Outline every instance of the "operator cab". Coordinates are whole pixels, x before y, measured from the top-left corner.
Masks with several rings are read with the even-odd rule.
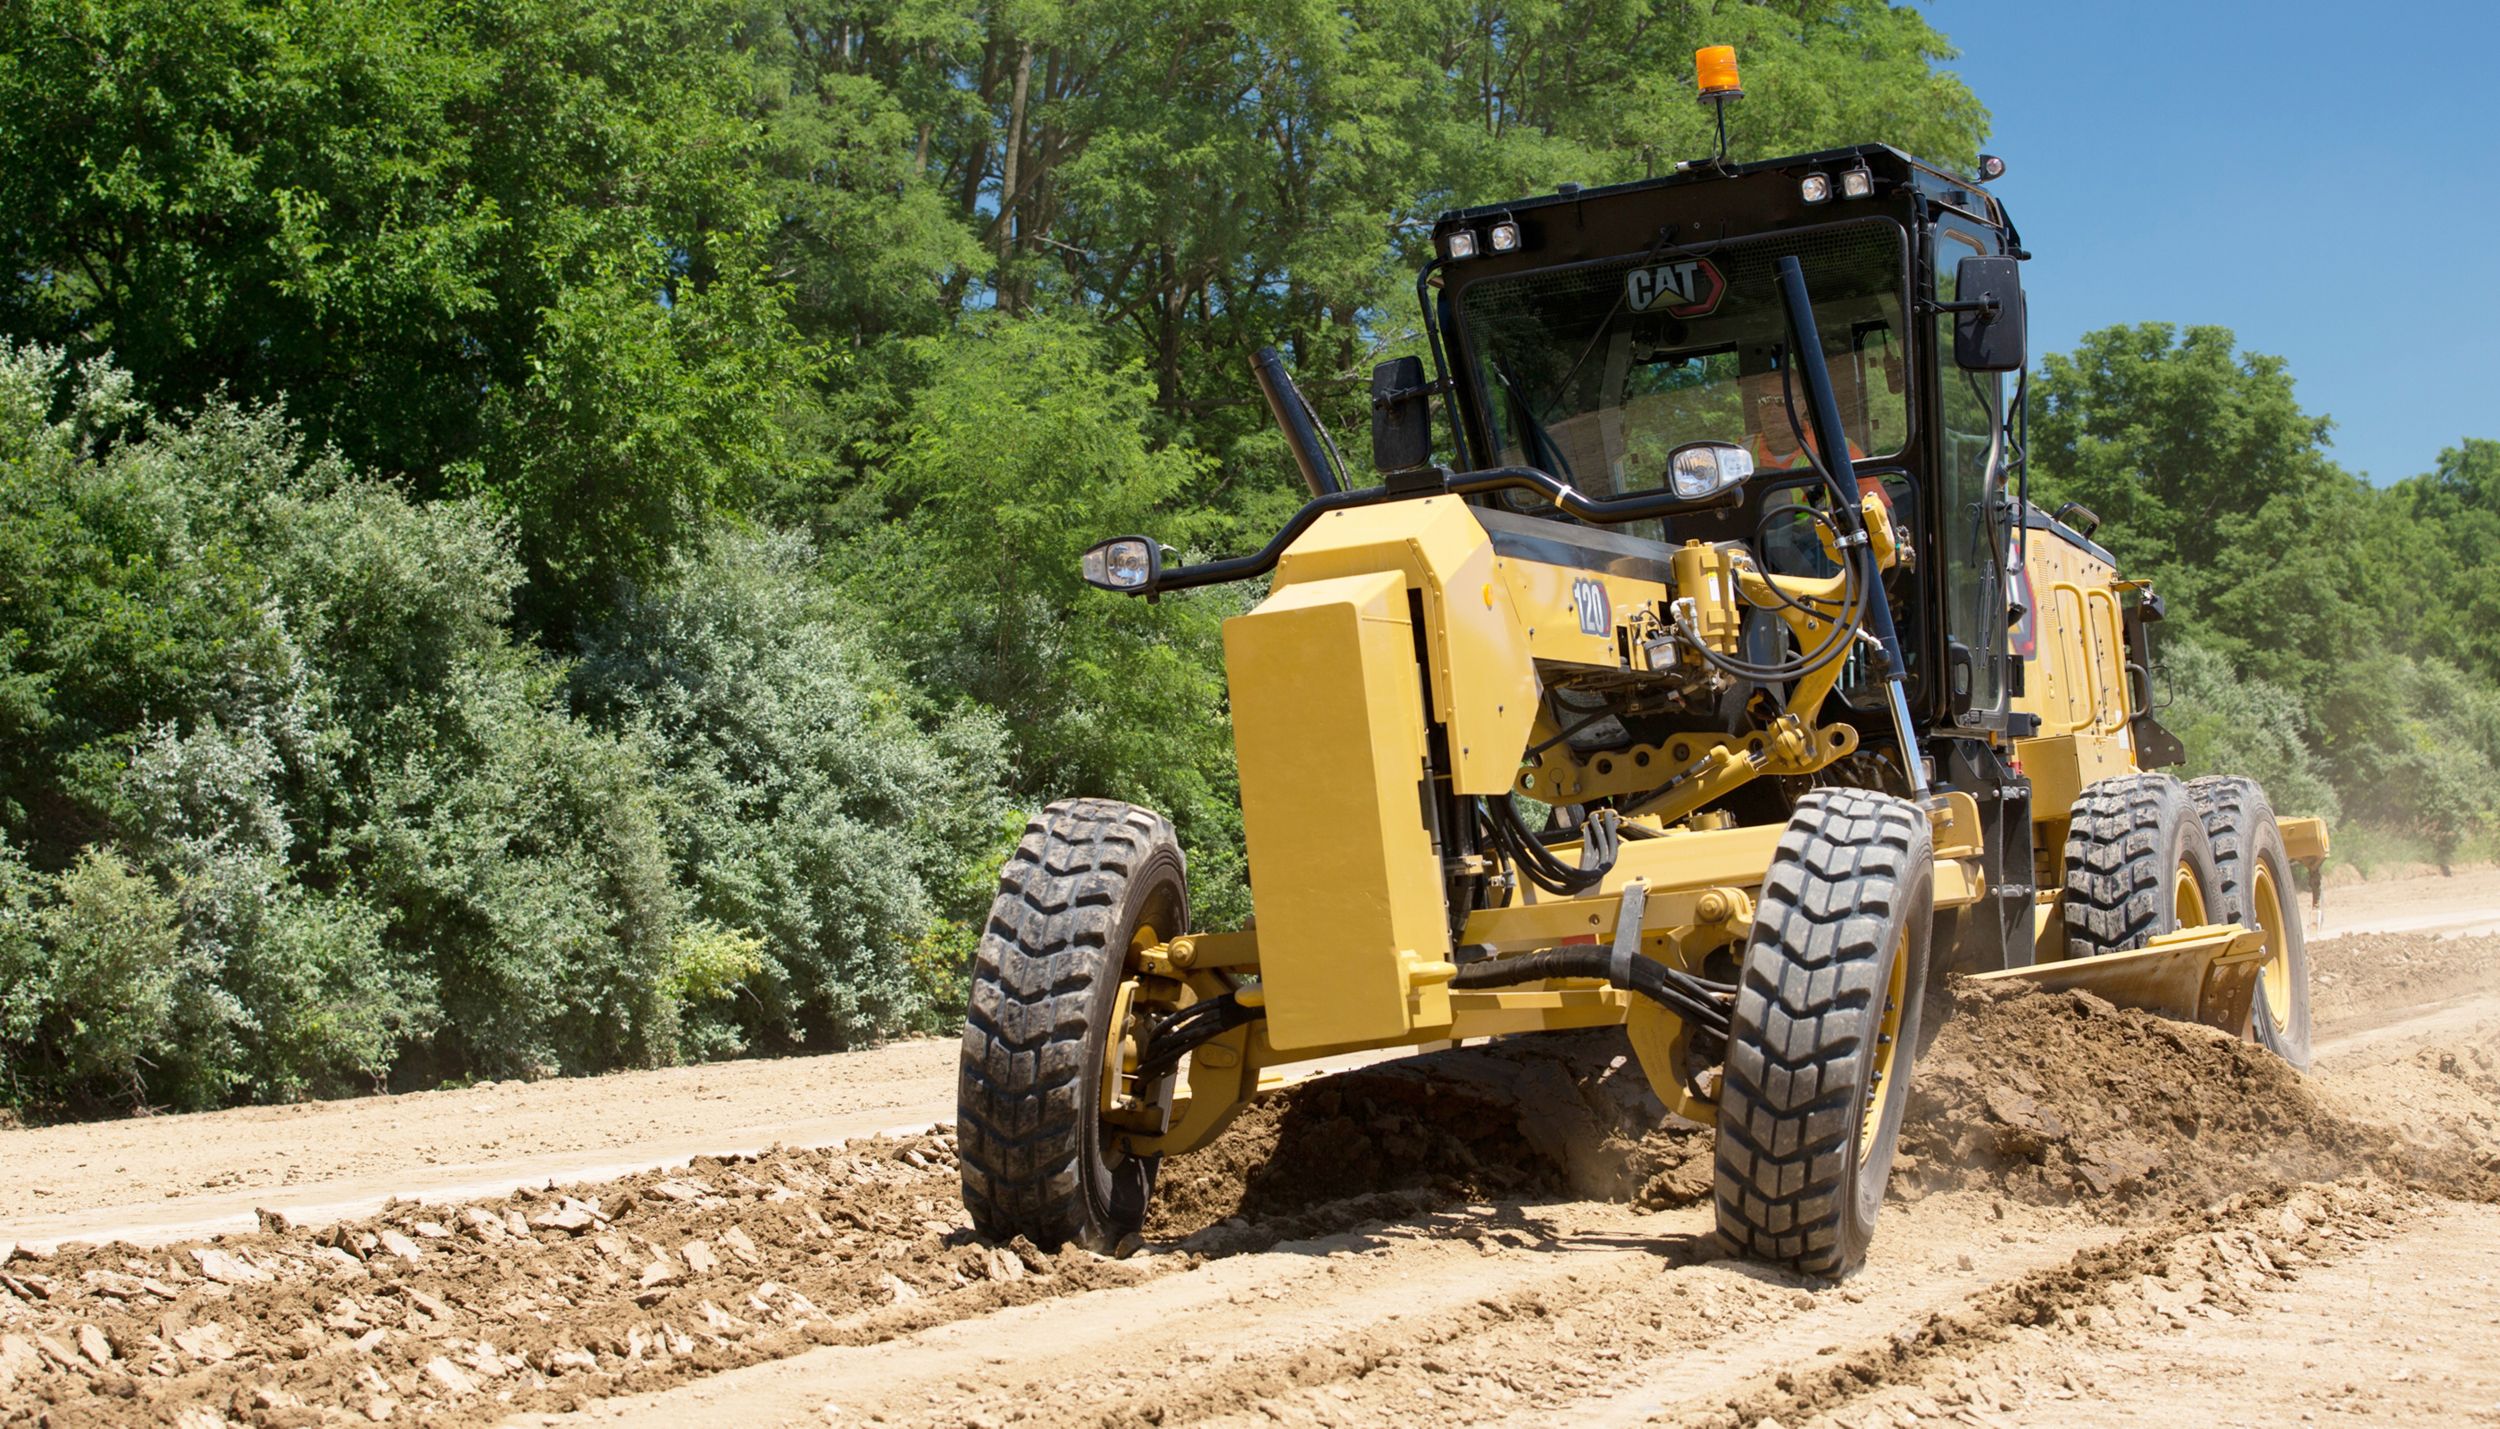
[[[2002,374],[1956,365],[1956,301],[1961,260],[2019,255],[2019,241],[1999,204],[1981,185],[1876,144],[1740,165],[1699,160],[1661,178],[1450,212],[1434,224],[1435,256],[1417,282],[1440,380],[1448,465],[1460,469],[1535,467],[1601,501],[1664,491],[1671,453],[1701,441],[1738,447],[1751,459],[1738,503],[1716,510],[1601,529],[1559,515],[1550,503],[1509,491],[1475,497],[1499,546],[1532,560],[1534,547],[1626,559],[1623,536],[1648,543],[1654,563],[1686,540],[1747,542],[1767,570],[1786,575],[1828,575],[1833,562],[1815,518],[1833,506],[1777,274],[1782,257],[1799,260],[1858,492],[1879,494],[1909,554],[1889,583],[1912,706],[1929,725],[2002,729],[2012,688],[2006,632],[2009,444]],[[1842,689],[1879,737],[1878,696],[1859,678]],[[1761,620],[1753,640],[1775,637]]]

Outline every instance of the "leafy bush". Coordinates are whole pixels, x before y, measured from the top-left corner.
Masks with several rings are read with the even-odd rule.
[[[2332,820],[2341,814],[2338,798],[2310,746],[2309,717],[2292,693],[2265,680],[2241,675],[2219,650],[2191,639],[2164,642],[2159,656],[2173,702],[2157,716],[2180,738],[2189,758],[2179,774],[2186,779],[2208,774],[2238,774],[2258,780],[2279,815],[2320,815]]]
[[[839,1045],[918,1024],[930,1010],[930,992],[910,967],[909,954],[947,914],[961,914],[970,869],[986,884],[1003,856],[1002,727],[981,711],[940,712],[913,698],[811,577],[816,554],[796,536],[721,534],[704,556],[685,558],[667,585],[629,592],[611,619],[587,635],[572,687],[585,712],[631,731],[657,762],[670,852],[689,877],[696,916],[758,942],[759,960],[739,999],[701,1015],[735,1024],[738,1037],[780,1045],[826,1038]],[[726,1028],[700,1034],[721,1046]]]
[[[12,1090],[21,1101],[38,1105],[142,1106],[168,1081],[178,1093],[199,1089],[199,1080],[179,1081],[197,1041],[184,1035],[225,1012],[215,984],[182,944],[175,902],[109,849],[84,852],[52,885],[49,898],[34,913],[34,938],[13,939],[0,950],[11,961],[0,997],[0,1032],[8,1042]]]

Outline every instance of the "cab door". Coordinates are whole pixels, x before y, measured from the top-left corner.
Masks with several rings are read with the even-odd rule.
[[[1998,511],[1989,509],[1990,462],[2004,459],[1999,443],[2004,401],[2002,374],[1967,372],[1953,363],[1953,314],[1931,313],[1929,335],[1937,380],[1934,509],[1949,659],[1944,664],[1942,706],[1954,724],[1975,727],[2002,715],[2006,700],[2007,600],[2002,554],[2006,544]],[[1948,215],[1931,227],[1934,296],[1939,303],[1957,301],[1957,265],[1966,257],[1995,255],[2001,250],[1997,235],[1989,228]]]

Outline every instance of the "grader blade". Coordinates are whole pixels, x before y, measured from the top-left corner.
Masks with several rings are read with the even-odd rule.
[[[2113,1003],[2238,1034],[2245,1029],[2266,955],[2262,932],[2236,925],[2210,924],[2156,936],[2140,949],[1976,974],[1975,981],[2029,983],[2051,991],[2089,991]]]

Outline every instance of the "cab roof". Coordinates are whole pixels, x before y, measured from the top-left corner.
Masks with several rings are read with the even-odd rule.
[[[1834,176],[1862,165],[1875,175],[1879,192],[1911,187],[1935,202],[1958,208],[1999,227],[2010,227],[2001,204],[1976,179],[1921,161],[1888,144],[1865,144],[1723,166],[1709,159],[1687,160],[1665,175],[1595,188],[1566,184],[1549,193],[1443,212],[1433,222],[1436,245],[1443,232],[1482,221],[1615,198],[1718,185],[1767,175],[1800,178],[1811,172],[1824,172]]]

